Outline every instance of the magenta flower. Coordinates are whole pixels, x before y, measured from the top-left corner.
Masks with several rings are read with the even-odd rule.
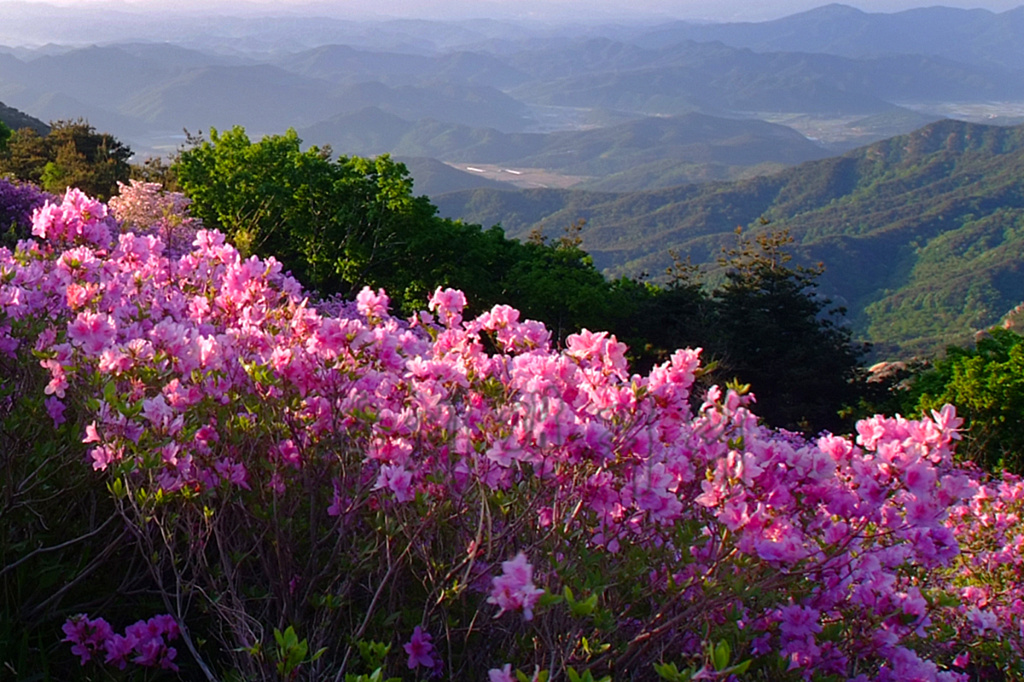
[[[102,618],[92,620],[82,613],[68,619],[61,628],[66,636],[62,641],[72,642],[72,653],[79,656],[81,665],[84,665],[95,656],[105,651],[107,641],[114,636],[113,630],[107,621]]]
[[[68,324],[68,339],[77,346],[81,347],[85,353],[92,355],[98,355],[115,341],[116,327],[113,318],[107,314],[84,312],[79,314],[75,320]]]
[[[364,287],[356,297],[357,307],[359,313],[367,317],[379,318],[384,317],[387,313],[390,300],[382,288],[375,293],[370,287]]]
[[[527,560],[523,552],[519,552],[513,560],[502,562],[503,575],[492,578],[490,595],[486,602],[498,605],[500,609],[495,618],[507,611],[523,610],[524,620],[533,620],[533,608],[544,591],[533,584],[532,579],[532,566]]]
[[[54,428],[58,427],[66,421],[65,416],[64,418],[65,407],[64,403],[58,398],[54,396],[49,396],[44,403],[49,415],[53,421]]]
[[[428,633],[423,631],[420,626],[416,626],[409,642],[403,645],[404,649],[409,656],[407,665],[409,669],[413,669],[421,665],[425,667],[433,668],[435,664],[433,654],[432,636]]]
[[[462,320],[462,310],[467,306],[467,301],[463,292],[455,289],[444,289],[439,286],[429,300],[429,309],[432,311],[436,310],[445,320],[449,327],[457,326]]]
[[[412,483],[412,474],[400,466],[387,464],[382,466],[373,489],[378,490],[389,490],[394,493],[398,502],[406,502],[415,498],[415,489]]]

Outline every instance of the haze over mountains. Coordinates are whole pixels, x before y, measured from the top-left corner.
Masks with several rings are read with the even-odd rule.
[[[1024,273],[1018,265],[1024,129],[1007,127],[1024,122],[1024,7],[999,12],[932,7],[882,15],[834,4],[769,21],[713,24],[641,17],[631,21],[548,24],[515,19],[435,20],[361,20],[308,16],[267,6],[261,15],[146,15],[125,10],[99,12],[7,1],[0,34],[0,118],[14,127],[82,117],[131,145],[139,157],[171,153],[192,133],[243,125],[253,138],[295,128],[306,144],[330,145],[336,154],[371,156],[388,152],[407,162],[419,193],[429,194],[447,216],[488,225],[500,222],[513,237],[538,227],[552,234],[581,217],[588,219],[583,245],[610,274],[661,273],[670,247],[711,263],[736,226],[756,225],[762,215],[794,231],[803,257],[826,261],[825,290],[850,308],[857,333],[895,354],[932,350],[992,323],[1024,298]]]
[[[450,22],[428,20],[352,21],[322,16],[163,16],[159,22],[148,14],[87,11],[5,2],[0,47],[0,101],[44,121],[85,116],[99,129],[114,131],[141,155],[174,151],[183,130],[202,131],[242,124],[254,137],[295,127],[309,144],[331,144],[340,153],[394,153],[464,164],[532,165],[607,187],[601,180],[636,166],[646,140],[659,157],[671,156],[680,162],[662,181],[658,173],[638,169],[635,177],[620,177],[626,190],[678,182],[745,176],[909,131],[949,114],[949,105],[958,104],[960,117],[978,120],[992,115],[994,103],[1024,102],[1024,9],[995,13],[984,10],[920,9],[895,14],[872,14],[834,4],[767,23],[702,24],[675,21],[560,26],[483,19]],[[62,35],[66,24],[77,26],[73,43],[24,46],[47,35]],[[709,145],[687,152],[681,140],[700,136],[708,126],[722,129]],[[1024,108],[1008,103],[994,109],[1007,123],[1024,120]],[[787,124],[813,140],[795,140],[756,121]],[[578,141],[565,131],[606,131]],[[750,154],[735,151],[747,137],[753,141]],[[605,155],[597,166],[586,156]]]

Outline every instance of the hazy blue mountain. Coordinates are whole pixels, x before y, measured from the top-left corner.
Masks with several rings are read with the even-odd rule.
[[[809,162],[767,177],[628,194],[595,193],[575,190],[469,191],[434,197],[443,215],[486,225],[501,223],[509,235],[521,237],[538,227],[552,234],[581,217],[588,221],[582,242],[600,267],[617,274],[660,273],[672,262],[667,251],[674,249],[700,263],[713,264],[723,246],[732,245],[736,226],[758,229],[762,216],[791,231],[805,260],[826,263],[823,290],[848,308],[858,334],[877,343],[882,356],[938,351],[947,343],[964,341],[975,330],[995,323],[1024,297],[1024,187],[1024,127],[1000,127],[941,120],[916,132],[866,146],[838,157]]]
[[[635,43],[647,47],[669,46],[687,40],[718,41],[731,46],[749,48],[759,52],[792,51],[829,54],[858,58],[897,54],[929,55],[977,65],[1024,69],[1024,7],[1000,13],[979,9],[960,9],[944,7],[919,8],[895,13],[868,13],[842,4],[832,4],[769,22],[700,25],[684,22],[667,24],[636,36]]]
[[[976,101],[980,99],[1015,99],[1024,96],[1024,74],[955,63],[933,57],[902,55],[856,60],[842,57],[791,52],[759,53],[715,43],[682,42],[656,51],[614,44],[607,41],[590,41],[584,45],[550,53],[523,53],[510,62],[538,79],[510,90],[511,95],[528,102],[563,106],[600,107],[651,114],[676,114],[691,111],[809,112],[866,114],[884,112],[898,102],[926,101]],[[609,56],[602,67],[573,68],[590,51]]]
[[[624,191],[750,177],[807,160],[911,129],[944,114],[981,120],[991,103],[1024,101],[1024,73],[995,60],[958,58],[959,44],[998,47],[1017,35],[1014,13],[942,11],[874,15],[836,5],[761,24],[701,26],[675,23],[659,26],[598,24],[551,25],[492,19],[452,22],[429,20],[357,21],[287,14],[268,6],[259,17],[199,12],[187,21],[171,12],[150,15],[124,7],[105,14],[115,29],[75,9],[37,8],[13,0],[6,4],[0,38],[14,26],[23,28],[19,41],[33,35],[32,20],[47,19],[58,33],[78,23],[79,39],[99,45],[0,48],[0,100],[42,120],[83,117],[145,154],[172,150],[184,127],[196,132],[242,124],[254,136],[297,128],[309,144],[330,144],[341,153],[382,153],[468,163],[516,165],[561,174],[559,185],[580,181],[590,188]],[[889,38],[872,38],[899,48],[840,54],[853,35],[874,31]],[[949,55],[911,53],[919,44],[946,43]],[[790,124],[812,140],[782,128],[751,122],[754,117]],[[1011,106],[992,112],[1008,123],[1017,119]],[[905,29],[917,23],[931,39]],[[964,103],[966,110],[949,109],[950,103]]]
[[[282,132],[290,126],[308,124],[332,114],[338,105],[338,95],[331,92],[329,84],[299,77],[276,67],[265,65],[247,66],[209,66],[188,70],[176,76],[140,89],[120,103],[118,111],[161,129],[186,127],[192,130],[205,130],[211,127],[226,128],[239,124],[262,133]]]
[[[527,76],[494,56],[485,53],[460,51],[445,54],[428,56],[401,53],[361,50],[345,45],[326,45],[275,60],[276,64],[282,68],[307,77],[318,78],[344,84],[353,84],[368,81],[377,81],[390,85],[406,85],[427,82],[448,82],[472,85],[482,84],[501,88],[523,82]]]
[[[214,66],[237,66],[254,63],[252,59],[203,51],[165,42],[120,42],[109,47],[118,49],[148,63],[159,65],[162,69],[175,70],[182,70]]]
[[[550,133],[542,150],[516,159],[516,164],[531,167],[558,168],[570,174],[589,175],[604,175],[655,161],[667,160],[691,164],[718,164],[728,166],[752,166],[766,162],[790,165],[829,155],[824,149],[787,127],[750,119],[732,119],[693,113],[675,117],[651,117],[594,130]]]
[[[93,105],[114,109],[110,102],[118,102],[140,90],[163,81],[176,73],[173,68],[130,53],[118,47],[101,47],[91,46],[56,55],[48,55],[27,61],[4,59],[0,79],[5,83],[17,83],[38,92],[57,92]]]
[[[379,82],[367,82],[347,87],[339,91],[335,108],[339,112],[355,112],[367,107],[376,106],[397,116],[408,119],[432,118],[452,123],[478,127],[491,127],[508,131],[518,131],[529,125],[528,108],[522,103],[493,87],[476,85],[463,85],[446,82],[440,82],[414,86],[407,85],[391,88]]]

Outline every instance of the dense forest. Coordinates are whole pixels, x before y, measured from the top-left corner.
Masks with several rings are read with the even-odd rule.
[[[766,177],[625,194],[591,193],[574,190],[525,190],[516,192],[476,189],[435,197],[442,214],[486,224],[500,223],[509,235],[521,237],[533,230],[556,232],[563,223],[580,218],[588,220],[581,242],[600,269],[613,275],[661,274],[670,263],[672,249],[713,270],[722,248],[727,247],[737,226],[758,230],[762,219],[770,220],[774,229],[786,229],[794,239],[794,254],[805,264],[824,262],[827,266],[820,283],[824,293],[848,308],[855,335],[873,343],[878,359],[902,359],[941,352],[947,343],[966,343],[974,332],[995,324],[1019,302],[1024,276],[1019,265],[1021,213],[1024,206],[1019,180],[1024,162],[1024,127],[987,126],[948,120],[831,158],[808,162]]]

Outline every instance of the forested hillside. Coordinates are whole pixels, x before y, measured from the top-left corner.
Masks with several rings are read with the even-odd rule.
[[[1007,128],[941,120],[912,134],[885,140],[834,158],[810,162],[769,177],[624,195],[552,190],[509,192],[480,190],[436,197],[442,214],[488,225],[500,222],[510,235],[521,236],[536,228],[552,231],[579,217],[588,220],[582,243],[600,268],[614,275],[661,274],[671,262],[670,249],[689,254],[695,263],[712,264],[737,226],[757,226],[762,217],[789,231],[807,262],[825,262],[822,289],[848,307],[856,333],[875,343],[880,356],[900,356],[937,350],[993,323],[1020,302],[1024,287],[1024,272],[1018,260],[1024,243],[1024,200],[1020,180],[1024,171],[1024,127]]]
[[[30,116],[19,110],[4,104],[0,101],[0,123],[4,124],[13,131],[22,128],[30,128],[41,134],[45,134],[49,131],[49,126],[37,119]]]

